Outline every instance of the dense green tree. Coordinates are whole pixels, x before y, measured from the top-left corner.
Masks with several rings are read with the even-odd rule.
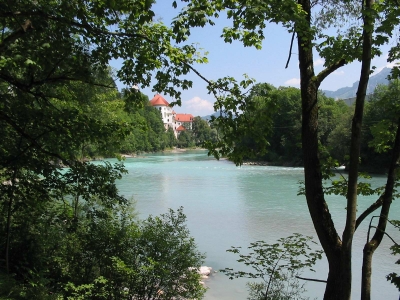
[[[158,115],[149,106],[138,111],[137,106],[143,106],[142,94],[130,93],[121,96],[116,89],[114,81],[115,76],[127,85],[148,86],[154,77],[154,89],[172,96],[179,101],[180,93],[177,88],[190,88],[191,82],[182,77],[193,69],[192,64],[206,62],[193,45],[176,45],[174,32],[161,23],[153,22],[152,0],[116,1],[36,1],[22,0],[0,4],[0,22],[2,29],[0,40],[0,131],[3,139],[0,146],[1,212],[1,274],[6,283],[14,281],[18,292],[6,294],[29,299],[45,299],[53,291],[59,292],[66,291],[65,297],[76,299],[84,298],[99,299],[121,299],[124,286],[120,280],[122,270],[113,271],[128,258],[119,255],[115,261],[111,257],[123,248],[117,243],[134,239],[136,232],[122,226],[122,211],[117,207],[127,205],[127,200],[119,196],[114,182],[123,172],[122,166],[100,166],[84,162],[89,157],[113,154],[121,149],[121,143],[132,133],[140,133],[128,143],[137,151],[144,149],[148,151],[162,149],[166,144],[164,137],[158,135],[165,132]],[[108,68],[109,59],[123,59],[123,67],[114,74]],[[194,290],[192,284],[187,290],[195,293],[201,289]],[[171,216],[170,222],[181,222]],[[121,238],[126,229],[130,233]],[[187,274],[187,278],[194,278],[191,274]]]
[[[282,161],[298,163],[302,161],[301,154],[301,108],[299,103],[300,95],[300,90],[292,87],[280,87],[274,91],[274,98],[276,102],[276,108],[275,113],[272,117],[273,121],[273,135],[270,143],[274,150],[273,150]]]
[[[205,291],[201,286],[199,280],[200,276],[197,271],[204,257],[202,254],[197,251],[195,241],[190,235],[185,223],[186,218],[180,207],[176,212],[172,210],[158,217],[149,216],[140,226],[140,236],[135,242],[134,250],[126,266],[133,265],[134,278],[132,278],[131,286],[133,291],[132,295],[139,295],[139,299],[200,299]],[[160,295],[155,295],[160,291]]]
[[[180,132],[178,138],[177,143],[178,147],[183,148],[187,148],[194,147],[195,145],[193,137],[191,132],[187,130]]]
[[[347,114],[351,109],[342,101],[336,101],[332,98],[329,98],[322,94],[318,94],[318,99],[320,107],[319,108],[319,124],[318,128],[320,133],[318,134],[320,143],[325,146],[327,145],[329,136],[330,136],[335,128],[340,124],[342,116]]]
[[[198,116],[194,118],[193,123],[193,127],[192,132],[194,140],[196,146],[203,146],[204,142],[207,141],[215,141],[215,129],[212,129],[207,121],[202,119],[200,116]]]
[[[327,142],[327,146],[330,156],[342,164],[347,163],[349,156],[349,149],[351,134],[351,124],[353,113],[354,107],[347,107],[336,119],[337,124],[335,128],[331,132],[328,137]],[[341,103],[345,105],[343,101],[340,101]]]
[[[252,126],[247,136],[242,136],[240,142],[250,149],[256,149],[261,135],[268,144],[265,155],[258,153],[254,153],[254,159],[267,161],[280,164],[298,165],[302,165],[301,144],[301,107],[300,103],[301,95],[299,89],[291,87],[282,87],[276,88],[268,84],[255,84],[250,91],[248,98],[252,105],[248,105],[244,113],[247,117],[248,123]],[[328,147],[328,138],[336,127],[340,124],[340,117],[350,109],[341,101],[337,102],[330,98],[325,97],[323,94],[319,94],[320,107],[319,134],[319,142],[321,147]],[[334,152],[332,147],[328,152]],[[243,158],[252,158],[248,155]],[[266,117],[269,121],[264,121]]]
[[[116,194],[112,181],[120,177],[120,173],[110,171],[111,165],[104,166],[92,166],[91,170],[100,169],[103,175],[113,174],[109,185],[104,186],[101,178],[93,178],[94,172],[83,175],[81,171],[68,170],[64,177],[59,177],[60,183],[65,185],[65,195],[57,193],[49,202],[24,203],[24,208],[13,215],[12,231],[14,235],[10,248],[10,265],[14,274],[12,278],[3,278],[0,290],[0,297],[8,295],[8,299],[52,299],[56,298],[75,299],[130,299],[134,297],[138,299],[170,299],[171,297],[198,298],[205,292],[199,281],[200,277],[196,270],[201,264],[203,257],[196,249],[196,245],[185,224],[185,217],[180,209],[158,217],[150,217],[143,221],[136,220],[130,203]],[[28,188],[19,187],[20,194],[27,192]],[[78,184],[66,184],[71,181]]]
[[[398,81],[393,81],[387,86],[378,86],[370,97],[366,107],[365,120],[363,128],[364,130],[364,136],[362,146],[362,150],[361,161],[370,169],[381,171],[387,171],[382,167],[389,165],[390,161],[390,155],[386,152],[390,153],[391,143],[393,143],[395,135],[395,129],[397,125],[397,114],[399,110],[396,106],[399,101],[398,90],[399,90]]]

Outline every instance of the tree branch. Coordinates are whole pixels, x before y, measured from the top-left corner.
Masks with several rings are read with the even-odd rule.
[[[383,234],[387,236],[396,246],[400,246],[399,245],[387,232],[383,232]],[[371,226],[369,227],[374,228],[378,230],[379,230],[379,228],[375,226]]]
[[[26,20],[24,24],[21,24],[21,27],[15,31],[13,32],[5,38],[4,38],[0,44],[0,52],[4,50],[7,46],[22,36],[28,31],[34,29],[30,20]]]
[[[299,276],[294,276],[297,278],[302,280],[311,281],[325,283],[327,283],[327,281],[325,280],[314,279],[301,277]]]
[[[0,13],[0,18],[4,17],[23,16],[25,17],[38,16],[45,19],[59,22],[79,28],[87,30],[89,32],[100,34],[115,36],[124,37],[130,37],[141,38],[146,40],[151,43],[157,43],[148,37],[142,34],[135,33],[119,32],[114,32],[93,27],[87,23],[88,24],[83,24],[76,21],[71,20],[53,15],[51,15],[39,10],[36,11],[26,11],[6,12]]]
[[[44,79],[33,81],[32,81],[28,84],[23,83],[18,81],[13,77],[3,74],[0,73],[0,79],[2,79],[12,85],[13,85],[23,91],[26,92],[30,93],[35,96],[44,96],[37,93],[33,93],[30,89],[34,86],[40,86],[46,83],[52,83],[62,81],[73,81],[85,83],[95,86],[107,88],[113,88],[113,86],[94,82],[86,80],[81,78],[71,77],[65,75],[61,75],[56,77],[47,77]]]
[[[383,195],[381,195],[378,200],[369,207],[358,217],[356,221],[355,229],[355,231],[358,227],[367,216],[382,206],[383,202]]]
[[[285,69],[288,68],[288,67],[291,57],[293,45],[295,35],[295,31],[293,31],[293,32],[290,45],[289,54],[288,59],[286,64]]]
[[[69,165],[69,164],[66,159],[60,156],[59,154],[50,152],[44,149],[43,149],[42,145],[39,144],[36,139],[32,137],[28,134],[19,126],[7,115],[0,111],[0,119],[4,120],[7,123],[18,133],[23,137],[29,141],[34,147],[43,153],[56,158],[60,159],[65,165]]]
[[[335,71],[341,67],[347,64],[347,61],[344,59],[342,59],[333,64],[323,70],[316,76],[318,85],[328,76]]]

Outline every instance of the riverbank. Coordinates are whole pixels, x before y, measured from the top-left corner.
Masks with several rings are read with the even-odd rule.
[[[290,167],[302,167],[302,164],[300,163],[286,162],[275,162],[263,161],[259,161],[245,160],[242,165],[262,166],[271,166]]]
[[[162,150],[163,151],[147,152],[142,152],[134,154],[131,153],[127,154],[120,154],[121,157],[126,158],[132,158],[141,157],[141,155],[156,153],[167,153],[165,154],[172,153],[185,153],[186,151],[193,150],[202,150],[207,151],[207,149],[198,147],[188,148],[180,148],[174,147],[174,148]]]

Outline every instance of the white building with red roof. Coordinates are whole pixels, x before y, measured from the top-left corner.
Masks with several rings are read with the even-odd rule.
[[[192,129],[192,125],[194,118],[192,114],[175,114],[175,120],[177,124],[178,125],[180,126],[181,125],[185,127],[186,129],[190,130]]]
[[[179,133],[185,130],[191,130],[193,121],[194,118],[192,114],[176,114],[172,109],[167,101],[159,94],[158,94],[153,97],[153,99],[149,101],[152,106],[160,111],[165,129],[172,128],[176,137],[177,137]]]
[[[181,132],[186,130],[184,126],[180,125],[180,126],[176,128],[177,136],[178,134],[178,137]]]
[[[168,128],[172,128],[177,138],[179,133],[185,130],[191,130],[193,127],[193,120],[194,118],[192,114],[178,114],[173,111],[167,100],[163,99],[165,98],[159,94],[157,94],[150,101],[151,106],[152,106],[160,111],[163,123],[166,131]]]
[[[161,114],[163,123],[166,130],[170,127],[174,129],[175,132],[175,129],[173,125],[173,111],[169,104],[161,95],[158,94],[154,96],[154,97],[150,102],[151,105],[155,108],[159,110]]]

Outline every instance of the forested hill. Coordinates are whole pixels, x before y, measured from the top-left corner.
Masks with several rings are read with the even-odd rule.
[[[334,91],[323,90],[323,92],[327,97],[331,97],[337,99],[344,99],[351,98],[356,96],[357,89],[358,87],[359,81],[355,81],[351,87],[344,87]],[[379,84],[382,84],[387,85],[388,81],[387,77],[390,73],[391,69],[389,68],[383,68],[379,73],[375,75],[370,77],[367,90],[367,94],[371,94]]]

